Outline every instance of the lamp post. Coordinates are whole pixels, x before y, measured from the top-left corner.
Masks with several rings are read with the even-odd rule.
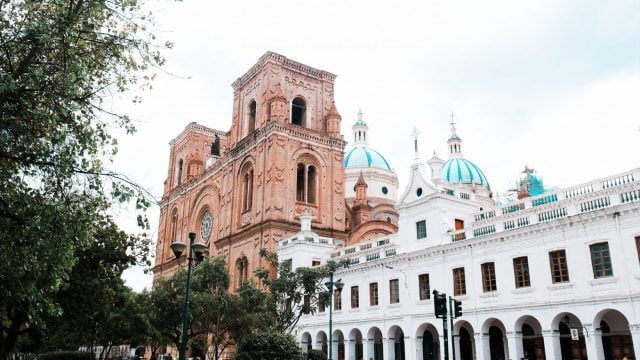
[[[196,243],[195,240],[196,234],[190,231],[189,236],[190,245],[189,248],[189,252],[187,255],[188,264],[187,279],[185,290],[185,298],[183,307],[182,322],[182,333],[179,354],[179,360],[185,360],[185,356],[188,339],[189,317],[189,296],[192,267],[192,263],[195,254],[196,263],[202,261],[208,252],[207,246],[201,243]],[[184,242],[175,242],[170,245],[176,259],[178,260],[185,251],[187,246]]]
[[[328,359],[333,360],[332,347],[332,321],[333,299],[333,295],[334,285],[337,291],[341,292],[345,284],[339,279],[334,282],[334,273],[332,270],[329,274],[329,281],[325,283],[326,286],[329,292],[329,353]]]

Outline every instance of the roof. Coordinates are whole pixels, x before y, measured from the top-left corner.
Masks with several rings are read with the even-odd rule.
[[[356,167],[370,167],[379,168],[384,170],[393,171],[390,165],[387,161],[380,153],[368,146],[355,146],[346,152],[343,164],[345,168]]]
[[[480,168],[472,162],[462,157],[452,157],[443,164],[442,171],[442,178],[446,181],[450,183],[473,184],[482,185],[488,187],[490,187],[488,180]]]

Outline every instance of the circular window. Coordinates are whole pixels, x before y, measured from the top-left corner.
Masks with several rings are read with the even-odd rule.
[[[203,242],[208,242],[211,234],[212,226],[212,217],[211,213],[208,209],[203,215],[202,217],[200,229],[201,234],[201,238]]]
[[[422,188],[418,188],[416,191],[416,195],[419,197],[421,196],[423,191],[422,192]]]
[[[388,194],[388,188],[385,186],[383,186],[381,190],[383,194],[386,194],[384,195]]]

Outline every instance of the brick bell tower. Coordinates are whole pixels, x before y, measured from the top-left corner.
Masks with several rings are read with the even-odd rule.
[[[234,288],[253,275],[253,271],[263,265],[259,253],[261,247],[274,251],[278,240],[298,231],[300,215],[306,210],[312,215],[312,229],[320,235],[346,241],[343,155],[345,143],[340,132],[341,118],[334,103],[334,74],[299,63],[273,52],[267,52],[243,75],[232,84],[234,94],[231,130],[224,132],[192,123],[171,143],[170,165],[162,203],[154,277],[161,277],[176,271],[177,265],[169,247],[172,241],[186,241],[188,232],[197,232],[197,240],[209,244],[211,254],[225,256],[231,274]]]

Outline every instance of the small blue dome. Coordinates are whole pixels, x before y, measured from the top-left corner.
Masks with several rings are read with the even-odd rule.
[[[356,146],[346,152],[343,163],[345,168],[356,167],[373,167],[391,171],[391,167],[384,157],[379,153],[373,149],[367,146]]]
[[[450,183],[474,184],[483,185],[489,188],[489,183],[486,177],[480,168],[470,161],[469,161],[462,157],[454,157],[449,159],[443,164],[442,171],[442,176],[444,180]]]

